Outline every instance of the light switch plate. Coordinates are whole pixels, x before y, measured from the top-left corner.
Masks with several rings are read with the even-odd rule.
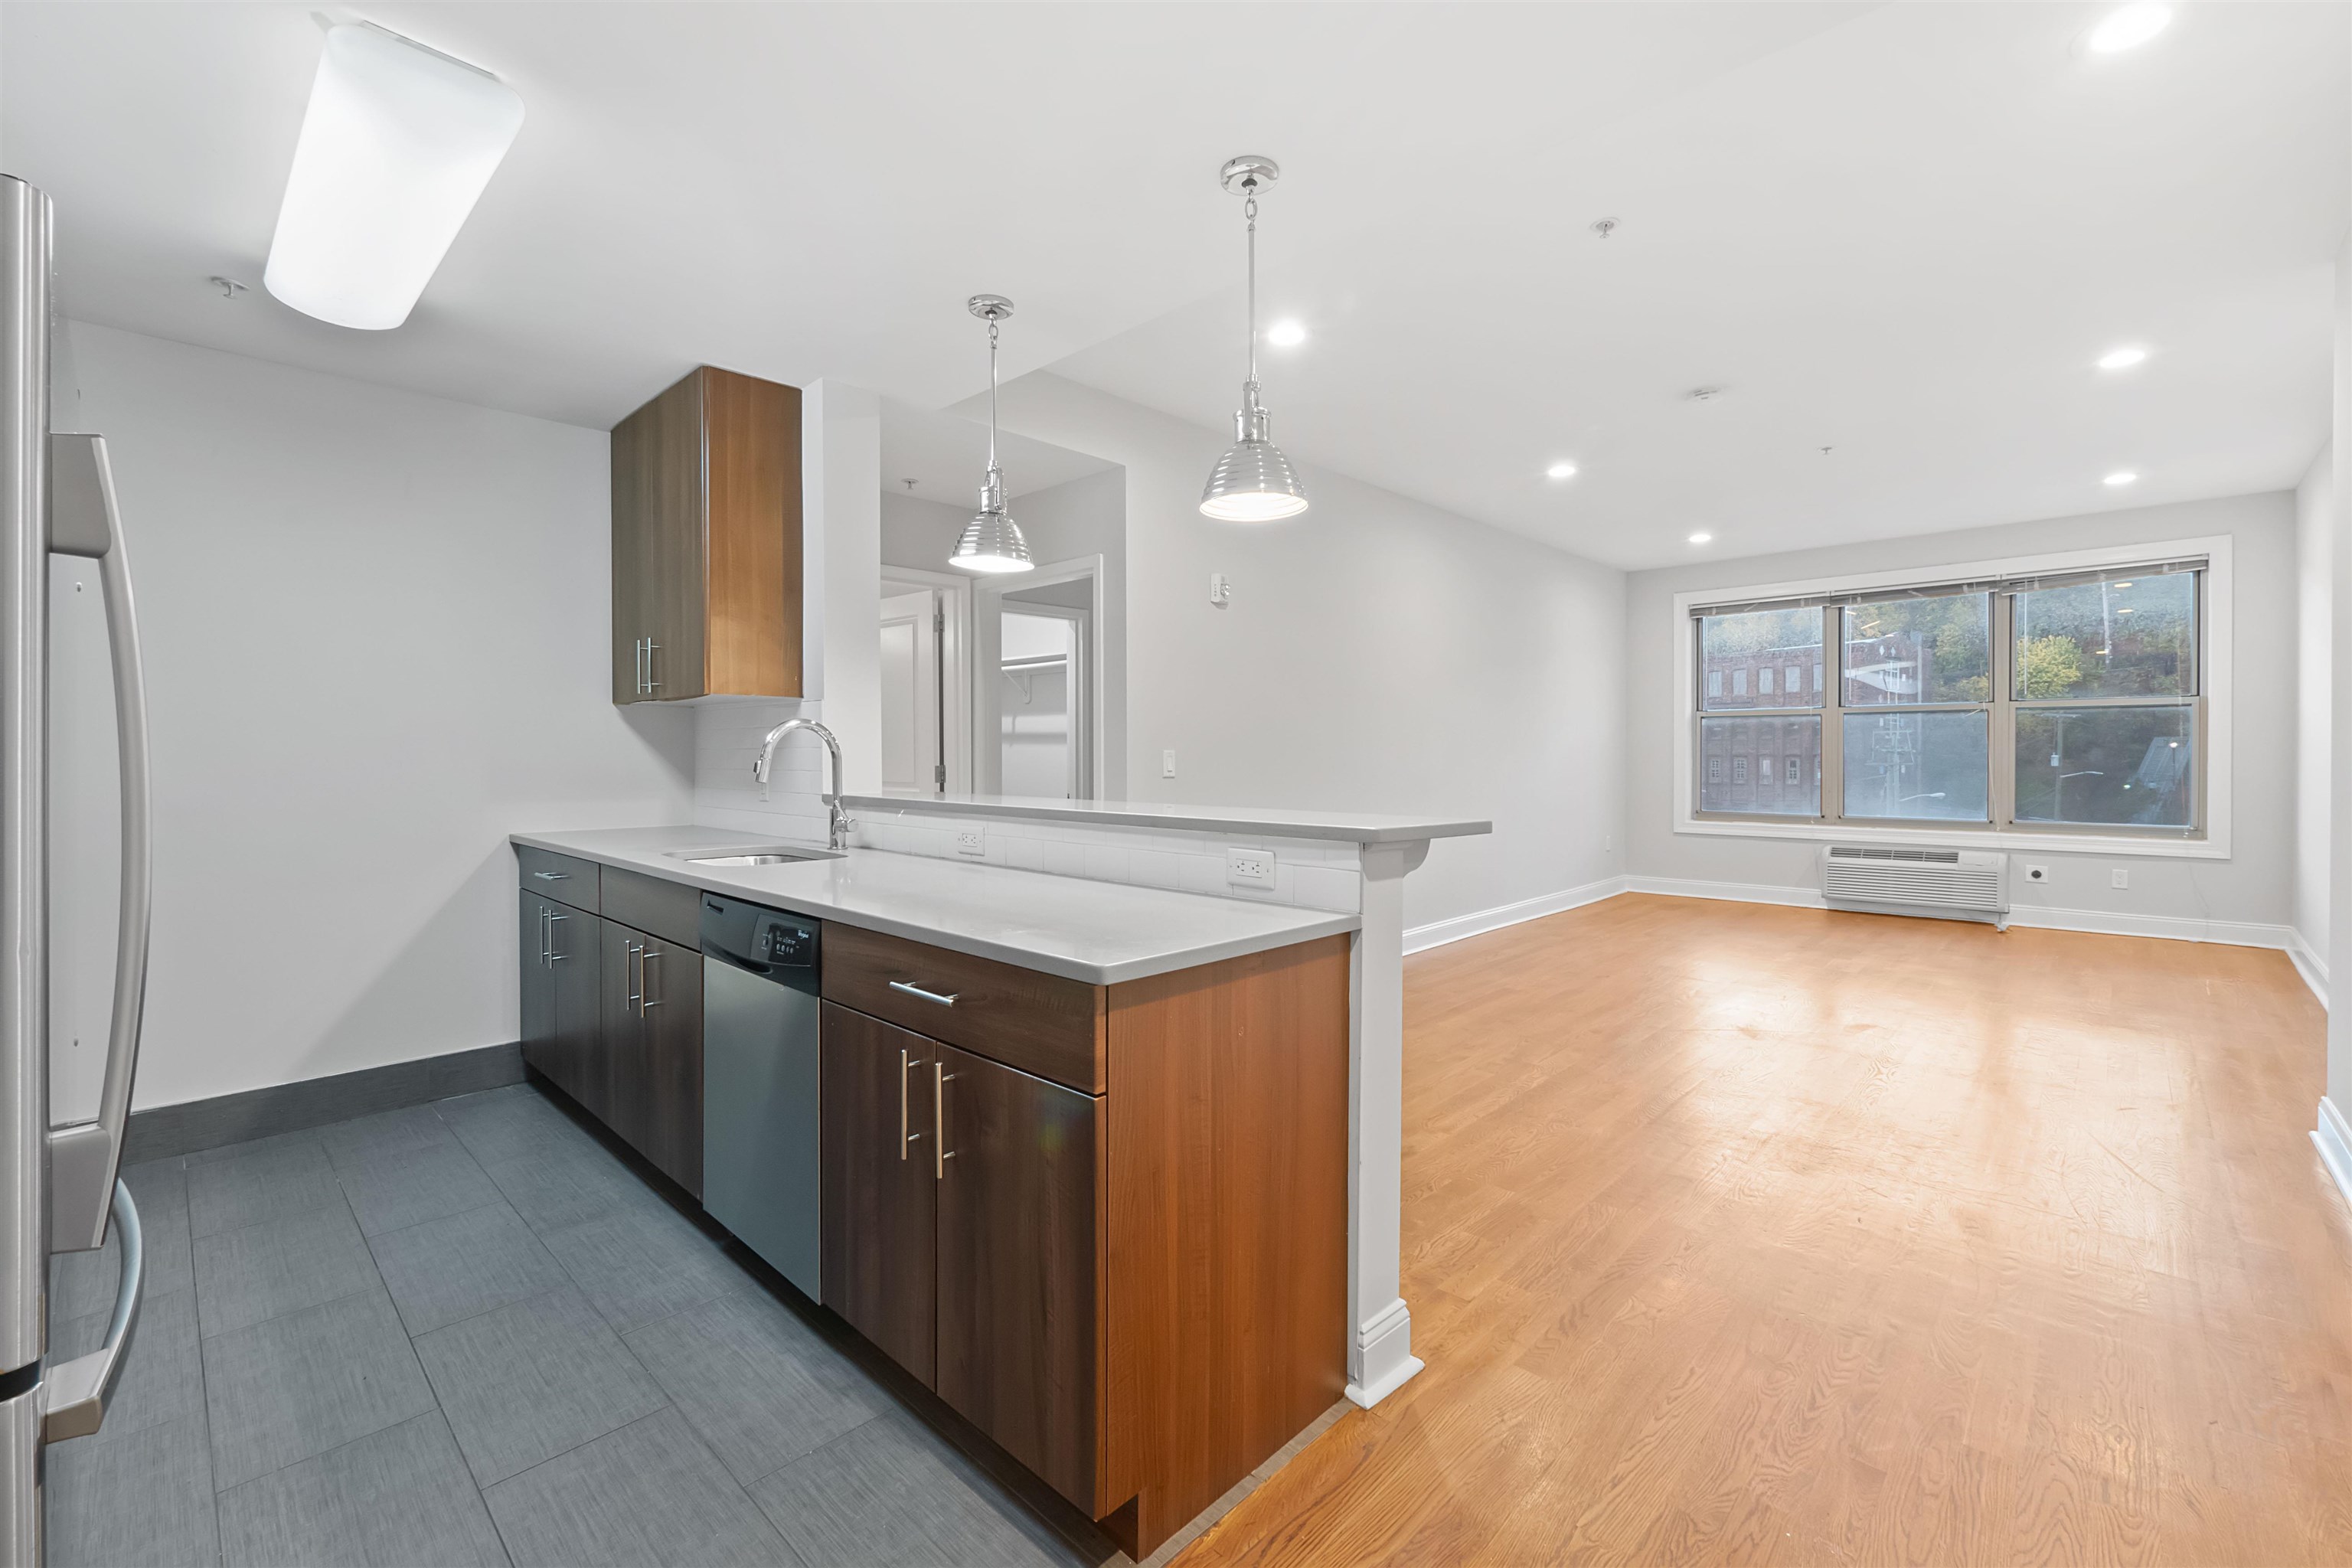
[[[2111,888],[2118,889],[2127,889],[2130,885],[2130,872],[2123,868],[2111,870]]]
[[[984,857],[984,830],[980,828],[960,828],[957,832],[957,851],[960,855],[974,857]]]
[[[1172,749],[1163,750],[1162,765],[1162,777],[1171,779],[1176,777],[1176,752]]]
[[[1273,851],[1229,847],[1227,853],[1227,879],[1229,883],[1271,889],[1275,886],[1276,857]]]

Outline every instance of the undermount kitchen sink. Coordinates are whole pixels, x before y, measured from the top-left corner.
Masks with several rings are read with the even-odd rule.
[[[675,851],[671,856],[692,865],[734,868],[771,866],[797,862],[844,858],[839,853],[825,849],[792,846],[760,846],[745,848],[706,851]]]

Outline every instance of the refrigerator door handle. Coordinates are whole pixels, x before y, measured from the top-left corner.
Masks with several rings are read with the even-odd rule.
[[[103,437],[81,434],[54,434],[49,437],[51,478],[50,550],[98,560],[111,655],[121,777],[121,880],[118,946],[112,1014],[98,1120],[54,1129],[48,1133],[52,1250],[89,1250],[103,1246],[110,1193],[118,1216],[128,1198],[120,1195],[117,1175],[137,1064],[148,963],[152,893],[150,783],[147,721],[140,642],[116,498]]]
[[[143,1239],[136,1207],[126,1185],[118,1178],[114,1185],[112,1208],[122,1257],[116,1300],[104,1342],[98,1352],[48,1368],[42,1383],[41,1436],[46,1444],[89,1435],[100,1429],[131,1349],[140,1312],[143,1270]]]

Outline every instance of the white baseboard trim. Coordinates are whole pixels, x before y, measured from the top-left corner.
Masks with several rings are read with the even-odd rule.
[[[1819,889],[1800,886],[1625,875],[1404,931],[1404,952],[1411,954],[1630,892],[1814,909],[1828,908]],[[2298,931],[2289,925],[2217,921],[2018,905],[2009,912],[2011,926],[2216,943],[2277,950],[2284,952],[2324,1008],[2328,1003],[2326,964]]]
[[[2315,950],[2305,936],[2298,930],[2292,931],[2293,940],[2285,951],[2305,982],[2324,1008],[2329,1005],[2328,973],[2325,958]]]
[[[2302,968],[2310,952],[2294,928],[2286,925],[2202,920],[2025,905],[2016,905],[2010,911],[2011,925],[2091,933],[2137,936],[2273,949],[2287,952]],[[1632,876],[1626,879],[1628,892],[1822,909],[1827,907],[1819,889],[1799,886],[1727,882],[1697,879]]]
[[[1665,896],[1822,909],[1827,908],[1820,890],[1805,887],[1643,876],[1627,876],[1626,891]]]
[[[1411,1327],[1409,1310],[1402,1300],[1398,1298],[1360,1327],[1354,1361],[1356,1374],[1343,1390],[1346,1399],[1360,1407],[1370,1408],[1423,1369],[1424,1363],[1410,1352]]]
[[[2323,1097],[2318,1107],[2317,1125],[2310,1135],[2325,1165],[2347,1203],[2352,1203],[2352,1127],[2330,1099]]]
[[[1626,878],[1608,878],[1571,889],[1405,930],[1404,952],[1413,953],[1518,923],[1606,900],[1626,890]]]

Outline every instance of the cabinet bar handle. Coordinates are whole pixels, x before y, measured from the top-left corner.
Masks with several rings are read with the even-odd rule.
[[[899,1158],[903,1163],[908,1158],[908,1079],[911,1065],[909,1053],[902,1048],[899,1054],[901,1058],[899,1084]]]
[[[553,944],[556,935],[552,929],[555,923],[566,921],[571,917],[549,910],[542,911],[547,931],[547,956],[549,963],[562,960],[569,955],[554,950]]]
[[[664,1000],[650,998],[650,980],[649,963],[664,956],[663,952],[648,947],[641,950],[639,963],[639,984],[638,1013],[641,1017],[650,1008],[665,1005]]]
[[[548,967],[551,958],[550,927],[548,921],[548,910],[543,907],[537,911],[537,921],[541,939],[541,959],[543,967]]]
[[[539,879],[554,880],[568,879],[569,874],[544,870],[538,870],[533,872],[533,876]]]
[[[635,942],[627,943],[625,960],[625,985],[629,989],[625,1000],[626,1005],[635,1006],[642,1003],[642,978],[632,978],[631,966],[641,955],[642,950]]]
[[[942,1005],[952,1006],[956,1002],[960,994],[940,994],[901,981],[887,982],[889,989]]]
[[[955,1076],[944,1073],[943,1060],[935,1059],[932,1064],[934,1072],[934,1151],[935,1180],[943,1180],[945,1161],[955,1155],[944,1146],[944,1083]]]
[[[646,665],[645,689],[649,693],[659,689],[661,683],[654,679],[655,661],[654,655],[658,651],[660,645],[648,637],[645,643],[646,649],[645,661]]]

